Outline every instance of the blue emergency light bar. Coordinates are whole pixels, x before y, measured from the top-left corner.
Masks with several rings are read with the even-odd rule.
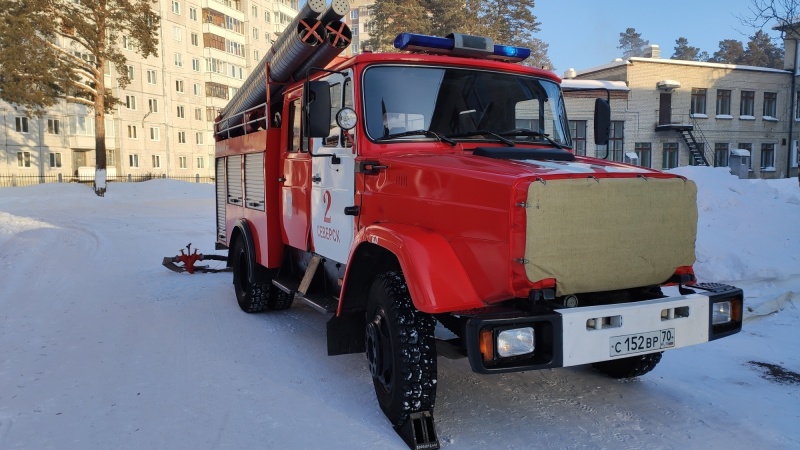
[[[423,52],[427,53],[470,57],[477,58],[499,60],[509,62],[520,62],[529,57],[531,52],[528,48],[503,45],[494,45],[492,39],[487,37],[473,36],[454,33],[446,37],[440,37],[408,33],[401,33],[394,39],[394,46],[398,49],[402,50]]]

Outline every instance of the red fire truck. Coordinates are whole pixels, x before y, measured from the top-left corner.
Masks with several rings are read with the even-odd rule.
[[[321,1],[309,1],[276,49],[224,110],[216,124],[217,247],[228,250],[237,304],[246,312],[287,309],[297,300],[331,317],[327,325],[328,354],[366,353],[380,408],[411,448],[439,448],[433,421],[437,376],[437,355],[468,358],[473,371],[489,374],[590,364],[614,378],[636,377],[652,370],[666,351],[725,337],[741,330],[743,292],[731,286],[697,283],[693,271],[697,217],[695,183],[677,175],[574,154],[559,78],[552,73],[515,63],[527,56],[527,49],[494,45],[490,39],[456,34],[443,38],[402,33],[395,42],[398,53],[365,53],[330,64],[350,34]],[[605,144],[610,117],[607,101],[598,100],[595,121],[597,144]],[[660,288],[667,284],[679,285],[679,296],[665,296]]]

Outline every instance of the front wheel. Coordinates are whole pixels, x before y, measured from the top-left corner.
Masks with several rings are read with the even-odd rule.
[[[403,426],[411,413],[422,411],[432,411],[435,401],[437,377],[437,364],[434,337],[435,318],[417,310],[412,303],[404,278],[401,273],[387,272],[376,277],[371,286],[368,299],[366,337],[366,353],[378,401],[383,412],[395,427]]]
[[[653,370],[660,361],[662,357],[662,352],[654,353],[601,362],[593,363],[593,367],[603,373],[617,379],[631,378],[643,375]]]

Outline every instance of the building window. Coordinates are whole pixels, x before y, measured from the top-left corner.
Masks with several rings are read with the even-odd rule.
[[[150,139],[153,141],[160,141],[160,128],[158,127],[151,127],[150,130]]]
[[[270,15],[271,15],[270,11],[265,11],[265,21],[267,22],[271,22],[271,18]]]
[[[199,59],[195,58],[193,58],[192,61],[192,70],[196,72],[200,72],[200,63]]]
[[[176,41],[181,42],[182,40],[182,30],[180,27],[174,26],[173,29],[173,39]]]
[[[639,161],[639,165],[643,167],[652,167],[652,147],[651,143],[637,142],[635,145],[635,153],[637,154]]]
[[[800,120],[800,92],[799,90],[796,94],[795,109],[795,120]]]
[[[189,7],[189,16],[191,20],[196,21],[198,20],[197,12],[197,8],[193,7]]]
[[[48,134],[52,134],[56,135],[60,134],[60,123],[59,119],[48,119],[48,126],[47,130]]]
[[[569,122],[570,134],[572,138],[573,146],[573,150],[576,155],[586,156],[586,139],[587,121],[570,120]]]
[[[717,90],[716,115],[721,116],[731,116],[731,90]]]
[[[195,46],[199,46],[199,35],[196,33],[191,33],[190,37],[191,45]]]
[[[179,144],[185,144],[186,142],[186,138],[185,131],[179,131],[177,135]]]
[[[259,51],[254,49],[253,56],[254,61],[260,61],[259,58]]]
[[[155,70],[147,70],[147,80],[148,84],[156,85],[157,81],[157,75]]]
[[[130,37],[126,35],[122,35],[122,47],[127,50],[132,50],[132,42]]]
[[[133,81],[134,79],[134,67],[131,65],[126,65],[127,74],[129,81]]]
[[[125,104],[126,104],[126,108],[130,110],[136,110],[136,97],[131,95],[126,95],[126,99]]]
[[[350,16],[351,20],[355,20],[358,19],[358,9],[351,9],[350,12]]]
[[[729,164],[729,143],[715,143],[714,154],[714,167],[727,167]]]
[[[777,93],[773,92],[765,92],[764,97],[763,114],[764,118],[769,118],[776,119],[777,117],[776,110],[777,112]]]
[[[158,112],[158,104],[157,99],[151,98],[152,99],[148,99],[148,108],[149,112],[154,113]]]
[[[179,1],[173,0],[171,4],[172,4],[172,12],[175,14],[180,15],[181,6]]]
[[[742,91],[741,93],[740,116],[747,116],[751,117],[754,116],[754,111],[755,91]]]
[[[18,167],[30,168],[31,166],[31,153],[26,151],[22,151],[24,152],[17,152]]]
[[[62,166],[62,153],[58,152],[50,152],[49,155],[50,163],[50,167],[51,169],[56,168],[61,168]]]
[[[691,101],[690,114],[697,114],[706,115],[706,105],[707,89],[703,88],[692,88],[691,95]]]
[[[133,168],[138,168],[139,166],[139,158],[138,154],[129,154],[129,166]]]
[[[761,166],[760,166],[762,170],[775,170],[774,158],[775,154],[775,144],[771,143],[766,143],[761,145]]]
[[[137,127],[134,125],[129,125],[127,126],[128,134],[128,138],[131,139],[137,139]]]
[[[663,143],[663,152],[662,169],[670,169],[674,168],[678,166],[678,145],[677,141],[672,143]]]
[[[185,113],[184,106],[182,105],[178,105],[177,108],[177,117],[180,118],[185,118]]]
[[[185,156],[180,156],[179,159],[179,168],[182,169],[187,169],[187,157]]]
[[[203,132],[197,132],[196,135],[196,143],[197,145],[201,145],[204,143]]]
[[[206,97],[212,97],[219,98],[227,100],[229,98],[228,93],[228,86],[212,82],[207,82],[205,88],[206,86]]]
[[[254,40],[258,40],[259,39],[259,35],[260,33],[259,29],[254,27],[252,30],[253,38]]]
[[[152,155],[152,167],[155,168],[159,168],[161,167],[160,156],[161,155]]]
[[[200,96],[201,94],[201,88],[200,84],[196,83],[194,83],[193,86],[193,94],[196,96]]]
[[[204,157],[197,157],[196,160],[197,165],[197,169],[203,169],[204,167]]]
[[[611,121],[611,125],[609,135],[608,145],[598,146],[595,151],[595,156],[599,158],[607,157],[608,160],[621,162],[623,160],[624,128],[624,121]]]
[[[176,91],[180,93],[183,93],[184,91],[184,85],[183,80],[176,80]]]
[[[195,108],[194,111],[194,116],[195,120],[202,120],[202,109],[200,108]]]
[[[183,66],[182,61],[182,54],[178,53],[175,53],[174,56],[175,56],[174,61],[176,67],[181,67]]]
[[[28,122],[28,118],[26,117],[15,117],[15,130],[18,132],[24,133],[28,133],[29,131]]]

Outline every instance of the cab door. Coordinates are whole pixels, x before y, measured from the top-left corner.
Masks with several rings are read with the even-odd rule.
[[[352,144],[353,139],[344,134],[335,123],[336,113],[344,106],[353,107],[353,94],[352,71],[342,73],[335,73],[324,78],[329,84],[331,97],[331,120],[329,137],[323,138],[314,138],[311,143],[313,150],[311,161],[311,238],[314,251],[326,258],[346,264],[354,238],[357,210],[355,194],[355,148]]]
[[[290,100],[285,115],[289,121],[287,125],[289,135],[285,147],[281,151],[281,208],[282,212],[281,229],[283,242],[289,246],[303,250],[309,250],[310,243],[309,238],[311,213],[310,209],[311,201],[311,158],[308,152],[307,139],[303,138],[302,119],[302,100],[298,94],[295,98]]]

